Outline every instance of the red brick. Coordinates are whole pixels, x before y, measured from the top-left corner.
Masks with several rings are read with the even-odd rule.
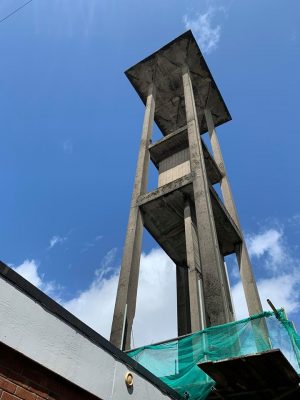
[[[35,400],[36,398],[36,394],[29,391],[21,387],[17,387],[15,394],[15,395],[24,400]]]
[[[1,400],[20,400],[17,397],[9,393],[5,392],[4,391],[1,397]]]
[[[0,388],[10,393],[14,393],[16,389],[16,385],[3,377],[0,376]]]

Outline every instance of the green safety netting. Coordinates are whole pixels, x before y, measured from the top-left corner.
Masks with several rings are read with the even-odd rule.
[[[202,331],[164,343],[145,346],[128,352],[128,355],[134,359],[182,396],[191,400],[202,400],[206,398],[216,383],[197,366],[198,362],[212,361],[252,354],[272,349],[280,349],[287,359],[300,375],[300,337],[296,332],[292,323],[288,321],[283,310],[278,310],[276,316],[271,312],[264,312],[239,321],[208,328]]]

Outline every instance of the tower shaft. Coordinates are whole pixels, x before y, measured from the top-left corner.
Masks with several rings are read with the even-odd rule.
[[[250,261],[228,179],[215,127],[231,119],[230,115],[191,32],[189,31],[128,70],[126,74],[146,105],[142,134],[120,275],[110,341],[121,349],[129,349],[133,321],[135,313],[143,228],[145,227],[176,265],[178,336],[234,320],[234,315],[229,283],[224,257],[233,253],[237,254],[243,285],[250,314],[262,312],[261,305]],[[158,188],[147,192],[148,167],[150,158],[158,170]],[[154,120],[165,138],[151,144],[151,137]],[[210,153],[200,136],[208,130],[214,157]],[[220,183],[223,200],[219,197],[213,186]]]

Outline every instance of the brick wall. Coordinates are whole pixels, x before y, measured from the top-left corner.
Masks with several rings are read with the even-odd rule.
[[[60,400],[99,400],[99,399],[73,384],[10,348],[0,342],[0,400]]]

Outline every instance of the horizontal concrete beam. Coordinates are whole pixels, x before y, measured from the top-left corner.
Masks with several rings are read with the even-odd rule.
[[[150,202],[160,197],[165,195],[178,189],[182,189],[183,187],[188,185],[192,183],[192,174],[188,174],[183,177],[180,178],[156,189],[143,195],[139,196],[138,201],[138,205],[142,205],[146,203]]]
[[[164,250],[177,265],[187,265],[186,254],[184,224],[184,203],[186,198],[190,198],[194,202],[193,193],[193,175],[189,174],[184,177],[163,186],[140,197],[138,201],[142,212],[143,218],[144,226]],[[217,234],[221,253],[224,256],[235,252],[236,245],[240,243],[242,239],[240,231],[230,216],[223,203],[211,185],[210,185],[210,193]]]

